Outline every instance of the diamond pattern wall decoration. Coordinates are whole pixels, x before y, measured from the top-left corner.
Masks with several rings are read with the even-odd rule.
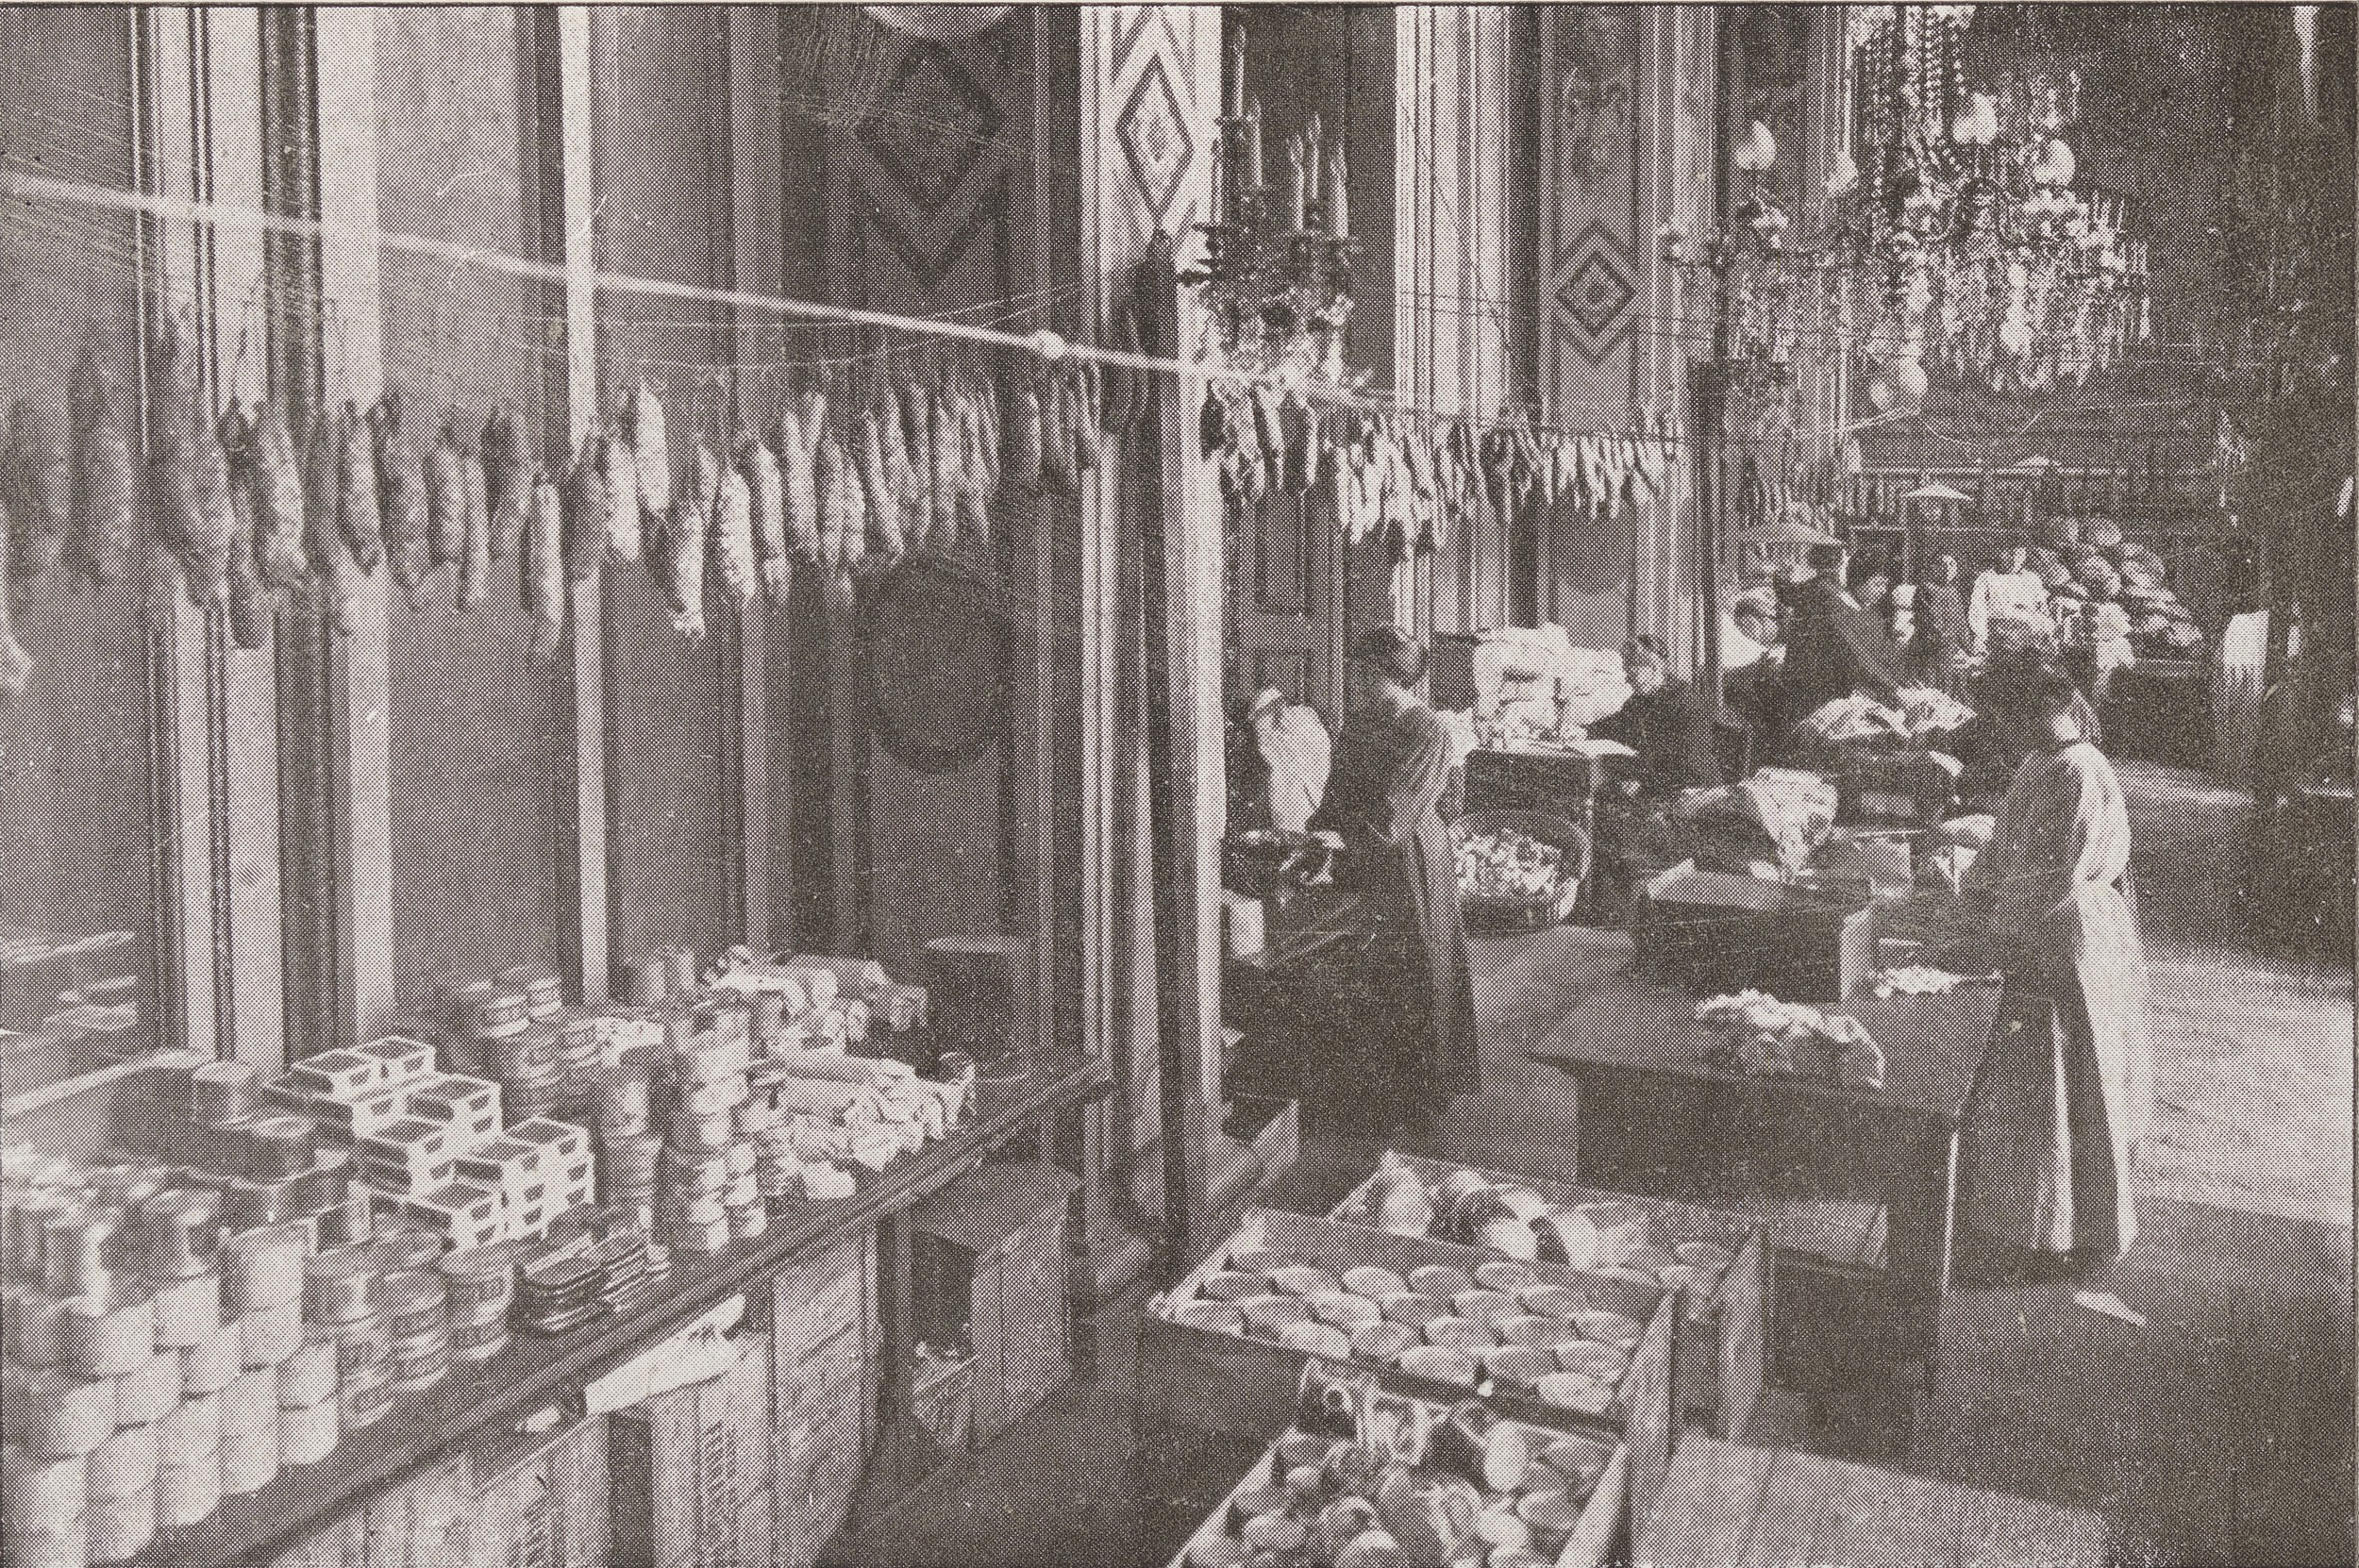
[[[1554,298],[1576,346],[1592,364],[1598,363],[1621,337],[1638,292],[1621,240],[1594,219],[1580,234],[1559,266]]]
[[[1153,225],[1161,228],[1195,152],[1177,95],[1160,57],[1151,55],[1114,128],[1130,172]]]
[[[931,42],[918,42],[907,50],[881,102],[859,126],[856,135],[914,209],[940,209],[976,168],[1005,124],[998,106],[945,47]]]

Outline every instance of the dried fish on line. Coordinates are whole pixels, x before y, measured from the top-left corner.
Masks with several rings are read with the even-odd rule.
[[[310,525],[301,469],[284,409],[274,400],[260,404],[246,451],[249,491],[254,511],[256,565],[264,583],[280,593],[299,592],[308,584],[310,573],[307,530]]]
[[[642,381],[626,400],[624,423],[636,461],[637,492],[644,519],[648,523],[661,520],[672,506],[674,485],[664,410],[655,392]]]
[[[719,474],[711,515],[709,542],[712,565],[722,587],[740,607],[750,605],[762,590],[755,536],[752,493],[743,475],[732,465]]]
[[[488,596],[492,568],[490,511],[488,494],[488,477],[479,453],[469,444],[460,448],[462,501],[459,601],[463,608],[478,605]]]
[[[585,437],[562,493],[562,549],[567,575],[578,582],[595,578],[611,531],[613,498],[606,477],[605,449],[609,439],[594,432]]]
[[[756,560],[762,588],[773,602],[783,604],[791,592],[793,570],[787,530],[784,479],[778,459],[756,433],[749,431],[740,438],[735,454],[735,467],[747,487]]]
[[[566,564],[564,559],[562,500],[558,485],[544,474],[538,474],[531,484],[521,575],[524,603],[533,621],[535,652],[544,659],[555,654],[561,642],[566,610]]]
[[[861,469],[867,517],[867,531],[870,552],[888,566],[899,561],[905,551],[900,503],[890,475],[883,428],[891,416],[880,417],[877,408],[863,412],[861,433]]]
[[[778,423],[778,454],[780,464],[787,532],[793,558],[806,564],[816,563],[821,552],[818,496],[813,448],[796,409],[791,403],[781,409]]]
[[[232,641],[241,650],[257,651],[268,645],[277,597],[260,575],[257,558],[256,526],[249,487],[236,483],[231,490],[232,530],[230,554],[226,569],[226,618]]]
[[[307,510],[313,525],[307,530],[315,609],[340,635],[352,636],[358,617],[360,586],[364,575],[350,552],[336,519],[344,430],[330,412],[323,409],[313,417],[304,469]]]
[[[520,418],[505,403],[495,407],[487,418],[481,443],[491,523],[490,550],[494,559],[514,559],[518,554],[531,505],[533,483],[539,468]]]
[[[68,559],[80,577],[96,587],[111,586],[125,580],[138,557],[138,475],[125,403],[115,378],[87,344],[72,376],[68,400],[75,451]]]
[[[455,432],[455,415],[446,418],[423,459],[427,522],[428,559],[436,568],[459,563],[464,549],[465,476],[460,442]]]
[[[5,472],[6,494],[14,526],[8,581],[21,585],[37,581],[61,556],[71,528],[75,465],[66,410],[53,404],[18,401],[12,406]]]
[[[618,425],[606,431],[600,451],[601,474],[610,500],[606,532],[606,553],[615,562],[634,564],[642,560],[645,514],[642,498],[641,459],[627,430]]]
[[[393,578],[414,605],[432,560],[423,464],[413,436],[407,426],[398,388],[389,389],[368,416],[373,431],[382,540]]]

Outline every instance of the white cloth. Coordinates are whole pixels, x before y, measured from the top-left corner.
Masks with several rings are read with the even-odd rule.
[[[1962,1213],[1967,1224],[2014,1246],[2050,1252],[2087,1248],[2102,1254],[2125,1249],[2137,1234],[2131,1193],[2131,1149],[2144,1131],[2150,1104],[2151,1047],[2147,1028],[2145,956],[2123,884],[2130,861],[2131,833],[2122,792],[2112,766],[2095,746],[2083,741],[2054,751],[2035,752],[2017,767],[1988,848],[1969,869],[1968,888],[1989,900],[1990,929],[2004,945],[2005,989],[1986,1057],[1966,1111],[1962,1159]]]
[[[2218,663],[2214,674],[2215,756],[2217,769],[2225,779],[2241,784],[2250,780],[2259,738],[2264,672],[2269,637],[2269,614],[2265,610],[2236,614],[2228,624],[2218,644]]]
[[[2040,575],[2028,570],[2012,573],[1985,571],[1975,579],[1967,609],[1968,624],[1979,647],[1986,642],[1991,620],[2010,618],[2037,622],[2047,622],[2049,595]]]
[[[1331,742],[1316,710],[1309,706],[1272,704],[1257,709],[1254,719],[1258,750],[1268,770],[1268,809],[1272,827],[1281,832],[1301,833],[1324,798],[1331,766]]]

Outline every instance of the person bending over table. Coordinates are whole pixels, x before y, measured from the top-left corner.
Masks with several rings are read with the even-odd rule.
[[[1451,836],[1437,810],[1454,766],[1453,743],[1442,721],[1414,692],[1428,663],[1425,648],[1404,631],[1386,626],[1369,631],[1353,646],[1353,671],[1374,699],[1346,722],[1324,799],[1308,826],[1341,836],[1345,855],[1337,873],[1358,898],[1364,936],[1343,948],[1340,1015],[1331,1022],[1338,1058],[1324,1065],[1336,1076],[1338,1109],[1381,1117],[1388,1130],[1424,1131],[1452,1095],[1480,1088],[1480,1065]]]
[[[2028,750],[2010,785],[1992,841],[1967,875],[1967,910],[2004,978],[1998,1018],[1964,1116],[1960,1212],[1969,1235],[1992,1257],[2084,1268],[2117,1258],[2137,1235],[2131,1189],[2131,1150],[2143,1133],[2150,1106],[2151,1052],[2146,1011],[2145,959],[2128,887],[2131,833],[2119,781],[2075,715],[2076,686],[2066,671],[2049,663],[2023,677],[1999,713]]]
[[[1900,677],[1898,656],[1881,611],[1865,606],[1844,587],[1845,551],[1841,545],[1813,545],[1807,559],[1815,575],[1794,590],[1792,609],[1785,621],[1786,654],[1781,683],[1782,699],[1782,729],[1788,733],[1826,704],[1863,691],[1886,703],[1896,702]],[[1863,586],[1877,580],[1880,568],[1870,562],[1859,577]]]
[[[1693,851],[1693,835],[1667,809],[1684,790],[1712,788],[1723,782],[1715,746],[1715,718],[1693,687],[1669,676],[1667,652],[1657,638],[1641,634],[1624,646],[1624,668],[1633,694],[1617,712],[1588,727],[1592,736],[1628,745],[1637,754],[1634,759],[1615,759],[1616,778],[1597,806],[1593,907],[1603,916],[1614,917],[1626,907],[1630,886],[1643,868],[1673,864]]]

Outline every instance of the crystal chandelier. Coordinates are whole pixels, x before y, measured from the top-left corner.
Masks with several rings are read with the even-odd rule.
[[[1330,145],[1314,113],[1303,133],[1289,139],[1280,181],[1267,178],[1260,103],[1246,98],[1242,42],[1230,46],[1215,172],[1212,222],[1197,225],[1205,237],[1204,260],[1180,279],[1198,288],[1230,362],[1239,369],[1297,383],[1342,384],[1345,327],[1352,309],[1351,259],[1358,248],[1348,234],[1347,173],[1341,142]]]
[[[2116,361],[2150,330],[2145,242],[2126,237],[2122,200],[2076,192],[2077,161],[2062,132],[2073,114],[2078,78],[2028,50],[1988,84],[1968,84],[1965,43],[1973,6],[1853,7],[1850,14],[1858,154],[1838,154],[1821,192],[1813,192],[1799,222],[1781,205],[1768,178],[1778,158],[1773,135],[1757,122],[1732,151],[1732,163],[1749,185],[1730,224],[1695,253],[1675,230],[1664,234],[1673,262],[1715,278],[1727,355],[1742,380],[1776,379],[1800,343],[1818,338],[1856,347],[1878,367],[1867,387],[1880,408],[1906,407],[1923,396],[1928,364],[2017,393],[2076,384]]]

